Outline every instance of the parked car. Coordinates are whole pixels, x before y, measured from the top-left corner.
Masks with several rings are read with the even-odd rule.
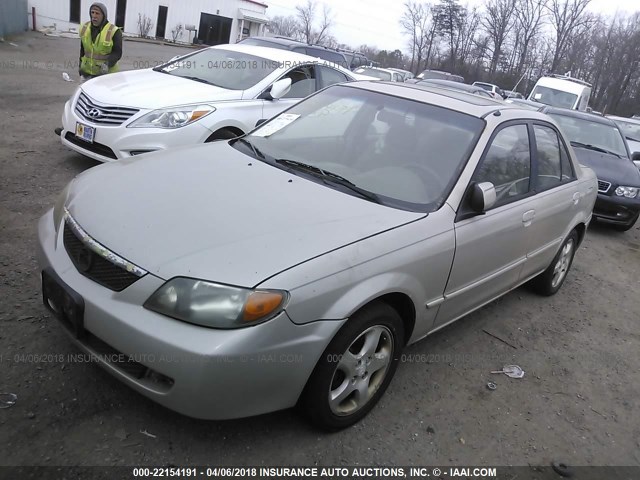
[[[279,36],[272,37],[264,36],[256,36],[254,37],[248,37],[240,41],[239,44],[259,46],[267,47],[291,51],[323,59],[341,66],[349,70],[351,66],[351,61],[347,59],[343,53],[325,46],[319,45],[312,45],[301,42],[291,38]]]
[[[487,91],[495,98],[501,100],[505,97],[505,95],[501,88],[494,84],[487,83],[483,82],[476,82],[471,85],[480,87]]]
[[[573,110],[545,107],[542,111],[551,116],[560,126],[569,140],[580,163],[594,169],[598,179],[598,195],[593,214],[599,220],[610,224],[619,231],[627,231],[635,225],[640,213],[640,172],[632,162],[623,134],[613,120],[603,117]]]
[[[415,77],[415,81],[432,79],[439,80],[445,80],[457,82],[464,83],[465,81],[464,77],[457,75],[444,71],[426,69],[419,74]]]
[[[407,82],[406,81],[414,78],[414,74],[410,71],[396,68],[389,68],[389,70],[392,70],[399,73],[403,77],[403,81]]]
[[[640,119],[621,117],[617,116],[607,115],[607,118],[613,120],[623,133],[630,151],[632,155],[640,153]],[[640,169],[640,162],[637,158],[634,162]]]
[[[520,93],[516,91],[508,90],[503,90],[504,98],[507,99],[524,99],[525,97]]]
[[[294,52],[250,45],[236,44],[210,47],[175,59],[167,64],[151,69],[121,72],[95,78],[81,85],[64,107],[61,136],[62,143],[75,151],[99,161],[105,162],[178,146],[232,138],[250,131],[259,120],[270,118],[310,94],[333,83],[351,81],[362,77],[331,63]]]
[[[418,85],[433,86],[446,89],[460,91],[496,100],[495,97],[481,87],[466,84],[453,81],[445,80],[441,80],[432,79],[428,80],[421,80],[416,83]]]
[[[358,74],[377,78],[384,81],[400,82],[404,82],[404,76],[399,72],[389,69],[377,67],[370,66],[366,66],[355,69],[354,72]]]
[[[597,187],[593,171],[580,167],[556,125],[545,115],[468,94],[399,83],[355,82],[331,86],[311,96],[241,138],[154,153],[93,168],[75,178],[39,222],[37,256],[42,273],[44,302],[62,322],[75,343],[107,371],[138,392],[171,409],[197,418],[222,419],[250,416],[299,405],[313,422],[329,430],[354,424],[371,410],[389,385],[405,347],[526,282],[547,296],[561,288],[590,220]]]
[[[354,70],[360,67],[370,65],[370,60],[363,54],[359,52],[355,52],[347,50],[338,49],[345,57],[348,63],[351,70]]]

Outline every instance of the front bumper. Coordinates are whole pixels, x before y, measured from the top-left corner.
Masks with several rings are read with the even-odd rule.
[[[197,122],[191,124],[181,128],[173,129],[147,128],[129,128],[125,126],[149,112],[148,110],[142,110],[119,126],[107,126],[92,123],[77,115],[74,109],[76,95],[66,102],[62,117],[63,130],[60,135],[61,141],[67,147],[75,151],[100,162],[107,162],[129,157],[139,154],[185,145],[203,143],[211,135],[211,131]],[[77,122],[94,127],[96,131],[93,143],[79,139],[75,134]]]
[[[165,281],[149,273],[119,293],[112,291],[79,274],[69,258],[63,244],[61,231],[56,232],[51,209],[39,220],[37,257],[41,270],[55,273],[55,277],[82,298],[84,310],[84,333],[79,339],[71,329],[67,330],[74,342],[84,351],[92,356],[93,361],[130,387],[160,404],[191,417],[209,419],[226,419],[250,416],[279,410],[295,405],[319,358],[344,321],[319,321],[304,325],[295,325],[284,312],[272,320],[254,327],[232,330],[217,330],[201,327],[172,319],[143,308],[142,303]],[[124,357],[136,362],[119,362]]]
[[[631,199],[623,197],[606,195],[599,193],[597,197],[593,212],[594,217],[603,222],[620,225],[627,225],[634,220],[640,210],[640,198]]]

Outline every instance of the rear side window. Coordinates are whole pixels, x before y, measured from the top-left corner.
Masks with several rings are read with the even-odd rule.
[[[526,125],[512,125],[504,128],[497,133],[485,155],[480,166],[474,175],[474,181],[479,183],[484,182],[491,182],[496,190],[496,207],[518,200],[528,194],[530,189],[531,162],[530,157],[530,148],[528,130]]]
[[[566,150],[560,141],[555,130],[549,127],[538,125],[533,126],[536,141],[538,166],[537,181],[537,189],[541,191],[549,189],[566,182],[574,178],[574,174]]]
[[[337,83],[341,83],[345,82],[349,80],[346,75],[332,68],[323,66],[318,66],[317,69],[319,69],[320,75],[320,84],[319,88],[323,88],[330,85]]]

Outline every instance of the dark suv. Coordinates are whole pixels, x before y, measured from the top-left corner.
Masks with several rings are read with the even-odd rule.
[[[614,121],[601,116],[569,109],[547,107],[540,109],[555,120],[568,138],[579,162],[591,168],[596,174],[598,181],[598,194],[592,215],[599,220],[610,224],[620,231],[632,229],[640,214],[640,172],[631,160],[628,148],[623,135]]]
[[[321,45],[309,45],[287,37],[276,36],[276,37],[257,36],[244,39],[239,43],[250,45],[254,45],[293,51],[322,59],[339,65],[350,70],[350,63],[343,53],[337,51]]]

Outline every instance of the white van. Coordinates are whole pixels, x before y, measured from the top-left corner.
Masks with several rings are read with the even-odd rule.
[[[569,76],[554,75],[542,77],[539,79],[529,95],[527,100],[530,100],[556,107],[586,111],[589,99],[591,93],[592,85],[584,81]]]

